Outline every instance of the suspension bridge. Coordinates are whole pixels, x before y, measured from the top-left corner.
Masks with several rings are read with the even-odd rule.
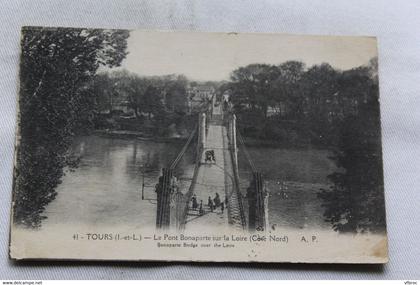
[[[236,126],[236,117],[228,103],[215,105],[214,101],[200,114],[197,126],[191,133],[187,141],[174,160],[168,167],[162,169],[162,174],[156,187],[157,198],[156,219],[156,228],[161,229],[190,230],[199,230],[210,227],[225,228],[232,228],[237,230],[264,231],[268,224],[268,210],[267,205],[268,197],[261,174],[256,168],[247,150],[243,139]],[[194,145],[196,141],[194,171],[189,187],[180,187],[179,179],[175,174],[180,161],[190,146]],[[243,151],[252,171],[252,177],[249,177],[249,184],[241,188],[238,169],[238,145]]]

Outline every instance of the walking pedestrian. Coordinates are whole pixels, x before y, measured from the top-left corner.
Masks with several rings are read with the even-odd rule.
[[[208,207],[209,207],[211,212],[213,212],[214,208],[213,200],[212,200],[210,196],[208,198]]]
[[[192,206],[193,210],[196,210],[198,206],[197,199],[194,195],[192,198]]]
[[[221,202],[220,197],[218,193],[216,193],[214,200],[215,208],[219,207]]]
[[[221,212],[223,215],[224,209],[224,203],[223,202],[220,204],[221,208]]]
[[[204,213],[203,206],[203,200],[200,200],[199,213],[201,215],[205,214]]]

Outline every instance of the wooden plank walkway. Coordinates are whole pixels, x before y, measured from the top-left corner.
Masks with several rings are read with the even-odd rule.
[[[210,119],[201,163],[198,169],[196,184],[194,188],[194,194],[197,199],[199,205],[203,204],[204,215],[200,215],[198,210],[189,209],[187,218],[186,227],[187,230],[198,230],[203,228],[216,227],[218,228],[232,226],[238,229],[242,229],[241,215],[234,177],[232,157],[230,152],[226,126],[223,126],[220,106],[214,108],[213,115]],[[220,207],[212,212],[208,206],[208,198],[214,199],[217,192],[225,206],[224,212]],[[214,150],[215,162],[209,163],[204,162],[205,150]]]

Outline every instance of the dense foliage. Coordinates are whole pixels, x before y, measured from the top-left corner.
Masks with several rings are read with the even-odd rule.
[[[97,118],[95,127],[99,129],[103,128],[135,131],[148,132],[159,132],[153,135],[166,136],[171,136],[171,128],[177,128],[177,131],[172,130],[172,134],[182,132],[189,132],[194,124],[195,117],[191,118],[191,111],[188,104],[189,96],[187,90],[189,82],[185,76],[181,75],[150,76],[146,77],[131,73],[125,70],[106,72],[97,74],[94,80],[93,91],[95,99],[95,104],[94,108],[97,115]],[[109,122],[104,124],[104,119]]]
[[[17,152],[17,166],[15,174],[14,209],[14,223],[37,227],[43,218],[42,213],[46,204],[53,200],[56,195],[55,187],[60,183],[66,166],[73,167],[77,161],[70,154],[68,150],[74,135],[88,129],[91,124],[93,108],[93,98],[90,91],[93,77],[100,66],[118,66],[126,55],[126,41],[129,32],[120,30],[76,29],[59,28],[23,28],[22,33],[21,47],[20,80],[21,84],[19,102],[20,115],[19,120],[19,146]]]
[[[376,98],[373,98],[363,105],[357,116],[353,115],[344,120],[340,129],[340,138],[339,145],[333,158],[344,171],[333,173],[329,177],[333,184],[330,189],[324,189],[318,195],[324,202],[325,211],[324,216],[332,224],[334,229],[341,232],[362,232],[369,231],[373,232],[384,231],[386,226],[382,160],[379,112],[379,107]]]
[[[254,64],[239,68],[232,72],[231,80],[228,87],[232,92],[231,100],[239,119],[239,127],[245,136],[266,140],[274,140],[277,145],[307,146],[309,144],[322,147],[336,146],[339,141],[339,124],[345,117],[357,113],[361,105],[365,103],[367,98],[373,97],[378,88],[371,75],[375,67],[373,64],[346,71],[337,70],[327,64],[315,65],[307,69],[303,63],[296,61],[290,61],[279,65]]]
[[[327,64],[316,65],[306,68],[302,62],[291,61],[278,65],[254,64],[239,68],[232,72],[231,81],[224,88],[231,91],[231,100],[239,119],[239,128],[243,135],[265,143],[270,140],[272,146],[309,147],[320,147],[334,150],[333,159],[339,168],[340,172],[332,173],[329,177],[333,184],[332,188],[322,190],[318,195],[324,201],[325,211],[325,219],[331,223],[334,229],[341,232],[372,231],[380,231],[385,229],[385,218],[383,185],[379,101],[376,59],[372,59],[368,65],[344,71],[337,70]]]

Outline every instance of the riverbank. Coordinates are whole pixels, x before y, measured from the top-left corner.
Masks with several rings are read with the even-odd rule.
[[[264,176],[266,180],[283,181],[298,181],[304,183],[329,183],[328,176],[338,170],[337,166],[334,161],[329,158],[333,155],[332,151],[317,149],[281,148],[273,148],[257,146],[255,147],[247,147],[248,153],[252,160],[254,165]],[[249,177],[250,167],[245,154],[240,148],[238,153],[239,167],[245,177]]]
[[[246,147],[261,147],[275,149],[282,149],[313,150],[321,150],[335,151],[337,148],[333,146],[323,146],[314,144],[307,142],[301,142],[293,143],[285,141],[278,140],[272,139],[273,140],[267,139],[259,139],[259,138],[243,136],[244,143]]]
[[[95,130],[92,134],[102,137],[110,138],[127,139],[135,139],[143,141],[164,142],[182,142],[188,139],[188,137],[181,137],[183,136],[175,137],[160,137],[147,134],[143,132],[123,130]]]

